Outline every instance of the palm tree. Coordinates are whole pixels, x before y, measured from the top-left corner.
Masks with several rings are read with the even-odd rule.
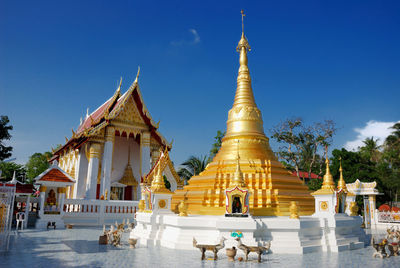
[[[372,138],[367,138],[363,141],[364,145],[364,146],[360,148],[360,152],[362,156],[371,161],[376,163],[378,162],[381,155],[381,151],[380,153],[381,146],[378,145],[378,140],[380,139],[375,139],[374,141],[374,137],[370,137]]]
[[[195,157],[197,156],[191,156],[190,158],[180,165],[185,166],[181,168],[177,172],[180,177],[186,181],[187,181],[192,177],[199,174],[204,170],[209,162],[207,156]]]
[[[398,124],[397,122],[394,126],[390,127],[395,130],[386,138],[386,144],[389,146],[393,146],[400,145],[400,122]]]

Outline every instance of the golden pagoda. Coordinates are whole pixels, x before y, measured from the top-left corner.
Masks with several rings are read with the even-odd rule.
[[[231,186],[239,162],[244,182],[250,194],[249,199],[250,214],[264,216],[289,216],[290,201],[298,201],[299,215],[311,215],[314,211],[314,199],[310,194],[308,187],[304,185],[300,179],[292,175],[277,159],[270,147],[269,140],[264,134],[262,116],[256,105],[251,85],[247,54],[250,50],[250,46],[245,36],[243,26],[243,11],[242,14],[242,34],[236,50],[240,54],[239,61],[240,65],[237,80],[237,88],[232,109],[228,111],[227,129],[226,134],[222,140],[221,148],[206,169],[198,175],[192,177],[184,189],[176,191],[172,198],[172,208],[177,211],[177,206],[183,199],[185,194],[189,214],[210,215],[225,215],[225,196],[224,191]],[[240,150],[238,153],[236,146],[240,142]],[[236,157],[240,153],[240,160]]]
[[[340,157],[340,169],[339,167],[340,176],[337,187],[338,191],[342,190],[346,193],[348,192],[345,181],[344,182],[343,173],[342,164],[342,160]]]
[[[329,161],[328,157],[327,156],[325,161],[326,165],[326,171],[324,176],[322,185],[320,189],[312,193],[312,195],[326,195],[333,194],[335,191],[335,184],[333,180],[333,178],[330,172]]]

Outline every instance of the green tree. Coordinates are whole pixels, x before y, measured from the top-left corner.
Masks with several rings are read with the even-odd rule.
[[[166,176],[164,174],[163,177],[164,183],[166,188],[170,190],[171,189],[171,185]]]
[[[390,201],[398,201],[398,195],[400,188],[400,123],[396,123],[392,128],[394,131],[386,139],[383,146],[383,150],[380,161],[377,165],[377,168],[381,178],[382,183],[385,187],[385,193],[390,197]]]
[[[226,133],[219,130],[217,132],[217,135],[214,137],[215,141],[212,145],[212,147],[210,151],[210,154],[208,162],[211,162],[212,160],[218,152],[222,144],[222,139]]]
[[[207,156],[203,156],[199,157],[191,156],[190,158],[180,165],[185,166],[181,168],[177,172],[180,177],[186,181],[187,181],[192,177],[201,173],[206,167],[208,163],[208,159]]]
[[[11,156],[12,148],[11,146],[5,146],[5,143],[4,145],[3,140],[8,140],[12,137],[11,136],[9,132],[14,128],[10,125],[9,126],[9,121],[8,116],[0,116],[0,161],[1,161],[10,157]]]
[[[32,181],[33,179],[39,175],[49,167],[49,165],[48,160],[52,157],[52,153],[48,152],[44,152],[46,153],[35,153],[31,155],[28,161],[25,166],[27,171],[27,176],[28,180]]]
[[[0,169],[2,172],[1,176],[0,176],[2,179],[2,181],[9,181],[12,179],[14,171],[16,172],[16,177],[18,181],[23,182],[24,182],[26,174],[26,171],[23,165],[18,164],[14,162],[0,162]]]
[[[381,155],[380,148],[381,150],[381,146],[378,146],[377,141],[378,143],[378,139],[374,140],[374,139],[372,136],[371,138],[367,138],[363,141],[364,145],[365,146],[360,147],[359,150],[361,154],[361,156],[365,158],[366,159],[368,159],[373,162],[376,163],[378,162]]]
[[[320,150],[325,148],[325,155],[328,147],[332,142],[332,138],[336,131],[335,124],[332,120],[328,120],[308,126],[305,126],[301,118],[296,118],[294,119],[288,119],[276,126],[271,130],[273,138],[282,145],[279,149],[278,154],[279,158],[287,162],[289,166],[293,166],[299,179],[301,170],[306,171],[311,178],[311,172],[322,173],[322,160],[324,158],[319,155]]]

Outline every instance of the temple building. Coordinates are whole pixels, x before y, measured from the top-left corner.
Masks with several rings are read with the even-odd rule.
[[[100,199],[123,200],[140,200],[142,178],[146,176],[161,156],[162,152],[168,152],[172,146],[161,134],[158,130],[158,123],[154,122],[144,103],[138,84],[139,70],[136,79],[125,93],[121,95],[121,82],[113,95],[93,112],[87,114],[80,124],[76,131],[72,130],[72,137],[66,140],[65,145],[55,151],[51,162],[58,161],[59,167],[76,180],[75,184],[68,187],[66,191],[66,197],[72,199]],[[183,185],[168,157],[165,165],[164,174],[171,185],[171,190],[175,190]]]
[[[251,79],[248,66],[247,52],[250,51],[250,46],[243,32],[237,47],[240,56],[239,61],[240,65],[237,80],[237,88],[232,109],[229,109],[226,134],[222,140],[222,146],[212,161],[201,174],[191,178],[189,184],[185,186],[183,190],[176,191],[172,200],[172,204],[175,208],[185,195],[187,199],[188,213],[203,215],[223,215],[225,211],[225,190],[230,184],[236,170],[236,159],[238,152],[240,155],[240,166],[242,170],[245,183],[249,191],[249,204],[250,214],[257,216],[289,216],[290,201],[298,201],[300,209],[300,215],[310,215],[314,213],[314,200],[308,189],[301,180],[291,174],[278,160],[270,148],[269,139],[264,135],[262,115],[256,104],[251,85]],[[237,153],[237,143],[241,145]]]

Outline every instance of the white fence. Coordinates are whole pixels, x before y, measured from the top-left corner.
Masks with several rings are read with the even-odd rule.
[[[400,223],[400,212],[391,212],[387,211],[389,212],[378,212],[378,222],[381,223]]]
[[[121,223],[124,219],[128,219],[132,222],[134,219],[136,211],[138,207],[138,201],[125,201],[103,200],[95,200],[73,199],[66,199],[64,203],[63,214],[63,219],[65,224],[69,224],[85,226],[99,226],[112,224],[116,222]]]

